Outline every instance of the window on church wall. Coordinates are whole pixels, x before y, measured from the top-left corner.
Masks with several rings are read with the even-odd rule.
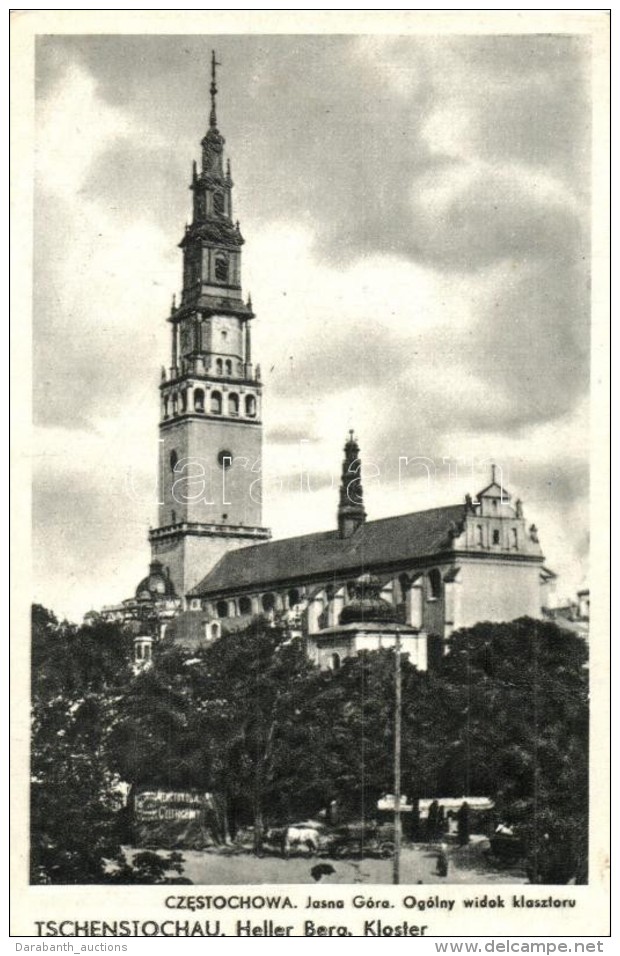
[[[166,420],[169,416],[169,399],[167,396],[164,398],[163,405],[163,416]]]
[[[252,613],[252,603],[250,598],[246,596],[242,596],[239,600],[239,609],[240,615],[248,615]]]
[[[437,600],[441,597],[442,591],[442,580],[440,571],[437,569],[432,569],[428,575],[428,594],[429,600]]]
[[[194,394],[194,410],[200,413],[204,413],[205,407],[205,392],[201,389],[195,389]]]
[[[492,533],[492,539],[493,545],[499,545],[500,543],[500,532],[498,529],[494,529]]]
[[[187,393],[184,389],[181,393],[181,413],[185,413],[187,410]]]
[[[331,655],[331,669],[335,671],[339,670],[341,666],[341,659],[339,653],[335,653]]]
[[[216,373],[221,376],[223,372],[223,363],[222,359],[218,358],[216,361]]]
[[[481,547],[484,546],[484,534],[482,525],[477,525],[476,530],[477,545]]]
[[[172,398],[172,412],[173,416],[179,415],[178,414],[178,398],[177,393],[173,393]]]
[[[239,395],[233,393],[228,396],[228,414],[232,417],[237,417],[239,413]]]
[[[230,360],[226,360],[225,366],[226,374],[229,377],[233,376],[232,375],[232,361]]]
[[[228,615],[228,605],[226,601],[219,601],[216,606],[216,612],[219,618],[226,618]]]
[[[245,412],[247,417],[256,417],[256,398],[252,395],[247,395],[245,398]]]
[[[219,392],[215,391],[211,393],[210,405],[212,414],[220,415],[222,412],[222,396]]]
[[[176,450],[172,450],[170,454],[170,468],[172,472],[174,472],[178,462],[178,455]]]
[[[518,533],[517,528],[511,528],[511,540],[513,550],[518,550]]]
[[[290,608],[294,607],[300,603],[300,594],[297,588],[292,588],[288,593],[288,603]]]
[[[227,257],[223,255],[218,255],[215,259],[215,278],[217,282],[228,283],[229,277],[229,262]]]
[[[263,595],[261,602],[264,612],[268,613],[274,610],[276,601],[273,593],[267,593]]]

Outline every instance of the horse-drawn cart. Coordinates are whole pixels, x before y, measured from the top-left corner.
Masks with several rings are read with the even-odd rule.
[[[336,828],[324,838],[322,849],[326,855],[341,859],[352,858],[374,857],[387,859],[392,857],[394,853],[395,841],[393,824],[357,823],[350,823]]]

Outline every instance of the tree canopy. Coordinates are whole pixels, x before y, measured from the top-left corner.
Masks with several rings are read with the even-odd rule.
[[[164,643],[156,648],[153,666],[136,674],[131,667],[131,639],[115,626],[70,627],[37,607],[33,615],[33,868],[48,879],[79,882],[101,878],[101,860],[119,856],[114,781],[121,779],[133,787],[163,787],[215,792],[226,806],[227,826],[233,836],[240,825],[253,824],[258,835],[264,826],[314,816],[334,800],[356,819],[373,816],[380,796],[393,788],[394,652],[387,650],[361,654],[334,671],[321,672],[308,661],[303,640],[291,639],[286,629],[258,617],[246,630],[194,650]],[[541,863],[551,841],[573,860],[587,860],[588,752],[588,688],[587,647],[580,638],[549,623],[525,619],[507,624],[484,623],[453,635],[438,668],[420,674],[404,656],[402,664],[402,789],[409,797],[492,796],[504,815],[528,830],[533,880],[551,871]],[[120,863],[115,873],[132,876]]]

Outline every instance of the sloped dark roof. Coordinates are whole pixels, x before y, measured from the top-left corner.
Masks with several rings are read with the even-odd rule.
[[[227,553],[200,583],[191,590],[190,596],[204,596],[230,590],[272,585],[278,582],[293,581],[313,576],[347,571],[361,573],[374,567],[399,561],[429,556],[447,548],[450,542],[449,530],[452,522],[458,524],[464,516],[465,506],[461,504],[367,522],[359,527],[353,535],[347,538],[340,538],[337,530],[322,532],[255,545]]]

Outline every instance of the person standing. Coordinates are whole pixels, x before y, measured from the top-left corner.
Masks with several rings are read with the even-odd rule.
[[[437,839],[439,805],[437,800],[433,800],[428,809],[427,826],[427,839],[433,841]]]
[[[458,827],[457,831],[458,837],[458,842],[459,846],[463,846],[468,845],[470,838],[469,828],[470,824],[469,815],[470,817],[469,805],[465,800],[457,812],[457,821]]]

